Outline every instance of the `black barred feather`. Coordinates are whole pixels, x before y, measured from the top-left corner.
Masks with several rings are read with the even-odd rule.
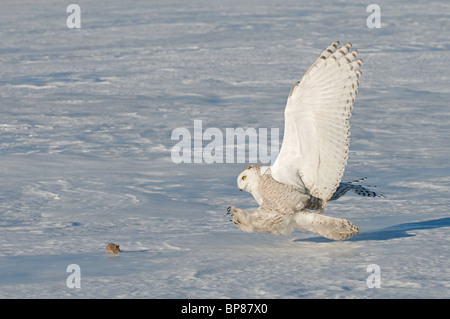
[[[358,195],[366,197],[386,197],[382,194],[376,192],[370,189],[367,188],[370,187],[376,187],[378,186],[370,185],[365,185],[363,186],[359,184],[356,184],[367,179],[366,177],[348,182],[341,182],[335,193],[334,193],[330,199],[331,200],[336,200],[345,194],[349,191],[352,191]]]

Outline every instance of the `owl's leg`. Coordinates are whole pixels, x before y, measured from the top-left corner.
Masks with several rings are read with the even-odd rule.
[[[354,225],[346,219],[336,218],[315,213],[302,212],[294,215],[294,219],[296,223],[296,228],[298,228],[310,231],[332,240],[343,240],[353,236],[359,233],[359,229]]]
[[[227,210],[232,217],[232,221],[244,232],[268,232],[274,234],[278,234],[282,233],[285,234],[290,233],[293,229],[293,227],[290,227],[289,219],[282,215],[271,211],[265,210],[260,207],[254,212],[252,212],[234,207],[235,206],[230,206]]]

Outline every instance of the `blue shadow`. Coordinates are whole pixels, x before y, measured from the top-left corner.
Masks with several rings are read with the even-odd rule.
[[[400,224],[388,227],[377,231],[365,232],[359,234],[353,237],[346,240],[347,241],[378,241],[394,239],[396,238],[411,237],[416,236],[413,234],[409,234],[408,231],[428,229],[432,229],[444,227],[450,227],[450,217],[446,217],[444,218],[422,221],[407,223]],[[310,238],[293,240],[296,242],[334,242],[334,241],[321,237],[314,237]]]

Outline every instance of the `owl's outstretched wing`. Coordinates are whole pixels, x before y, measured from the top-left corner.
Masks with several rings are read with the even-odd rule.
[[[359,69],[363,61],[356,58],[358,50],[351,51],[351,42],[339,48],[337,40],[325,50],[307,71],[301,80],[294,85],[290,92],[285,110],[285,126],[283,142],[278,156],[271,169],[272,175],[278,182],[299,187],[306,187],[312,196],[319,198],[325,202],[329,200],[339,185],[347,162],[350,136],[349,122],[359,83],[358,79],[362,73]]]

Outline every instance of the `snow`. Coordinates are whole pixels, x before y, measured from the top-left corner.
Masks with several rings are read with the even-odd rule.
[[[450,121],[450,92],[448,70],[450,59],[450,4],[438,1],[380,1],[381,29],[367,28],[367,3],[360,1],[174,1],[76,1],[81,9],[81,29],[67,29],[67,5],[55,0],[38,2],[7,1],[0,12],[0,248],[0,298],[446,298],[450,297],[449,241],[450,143],[448,125]],[[336,40],[351,41],[364,60],[361,85],[351,121],[351,150],[344,180],[368,176],[367,184],[377,185],[386,198],[368,199],[350,194],[328,205],[327,214],[349,219],[359,227],[362,233],[344,242],[333,242],[299,230],[288,236],[242,232],[227,219],[226,208],[231,205],[244,208],[257,206],[250,194],[238,192],[235,178],[247,164],[175,164],[171,159],[171,132],[180,126],[193,130],[194,120],[203,120],[203,128],[279,128],[282,136],[284,106],[291,87],[326,46]],[[69,264],[81,266],[81,289],[66,287]],[[380,265],[381,288],[367,288],[368,265]],[[119,256],[106,255],[105,246],[112,241],[124,250]]]

